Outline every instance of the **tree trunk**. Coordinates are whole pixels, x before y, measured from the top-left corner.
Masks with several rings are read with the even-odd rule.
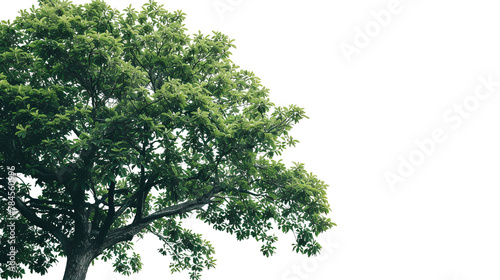
[[[85,280],[88,269],[92,261],[93,257],[92,253],[88,251],[76,252],[75,252],[67,256],[67,261],[64,275],[63,280]]]

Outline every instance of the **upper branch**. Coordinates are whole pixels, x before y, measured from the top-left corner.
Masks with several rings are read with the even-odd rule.
[[[105,220],[100,230],[97,240],[98,243],[102,243],[112,224],[115,216],[114,192],[115,190],[116,182],[112,181],[109,187],[108,194],[108,212]]]

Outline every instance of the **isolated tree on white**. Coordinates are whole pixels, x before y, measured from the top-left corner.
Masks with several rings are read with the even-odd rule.
[[[182,23],[184,16],[181,12],[169,13],[152,0],[139,11],[129,8],[119,13],[100,0],[79,6],[63,0],[40,0],[39,7],[23,12],[12,22],[1,22],[0,27],[0,196],[1,237],[0,260],[2,278],[19,278],[29,270],[43,275],[62,255],[67,258],[64,280],[83,280],[93,259],[112,260],[116,271],[128,275],[141,269],[140,256],[133,251],[132,237],[148,234],[156,235],[165,244],[158,250],[171,258],[171,271],[190,270],[191,279],[199,279],[202,269],[214,267],[213,248],[200,234],[183,228],[181,222],[191,213],[204,222],[241,240],[251,237],[262,243],[261,251],[266,256],[273,255],[277,238],[270,232],[274,227],[295,234],[294,250],[309,255],[317,254],[321,247],[314,238],[334,225],[326,216],[330,210],[326,195],[326,184],[305,170],[301,163],[289,168],[273,158],[297,142],[288,134],[293,125],[305,117],[303,110],[297,106],[277,107],[268,98],[268,91],[251,72],[239,69],[229,58],[232,40],[220,33],[187,35]],[[12,271],[7,255],[11,248],[6,222],[13,208],[18,212],[15,223],[15,242],[17,270]],[[34,179],[9,184],[9,168],[21,177]],[[33,195],[35,189],[42,191],[40,195]]]

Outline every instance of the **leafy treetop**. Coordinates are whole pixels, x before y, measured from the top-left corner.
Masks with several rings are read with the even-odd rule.
[[[22,268],[15,272],[8,270],[8,230],[2,230],[0,256],[3,277],[21,277],[26,269],[43,275],[62,255],[68,258],[66,275],[74,274],[71,264],[82,263],[87,267],[93,259],[114,260],[115,270],[126,275],[141,269],[140,257],[132,251],[131,238],[136,235],[155,234],[164,244],[159,252],[172,258],[171,271],[190,270],[191,279],[199,279],[201,269],[214,267],[213,248],[202,236],[182,227],[182,219],[195,210],[198,219],[212,225],[214,229],[235,235],[238,240],[253,238],[262,243],[261,251],[266,257],[274,254],[276,237],[271,231],[274,227],[295,234],[294,250],[309,255],[317,254],[320,248],[314,237],[335,225],[326,216],[330,210],[326,195],[326,184],[297,164],[289,168],[273,158],[297,142],[288,134],[293,125],[306,116],[298,106],[277,107],[268,99],[268,92],[253,73],[239,68],[229,59],[234,42],[221,33],[187,35],[183,24],[184,13],[169,12],[152,0],[138,12],[131,7],[119,12],[100,0],[78,6],[66,0],[39,0],[39,6],[22,11],[14,21],[3,21],[0,26],[0,196],[3,202],[9,201],[7,166],[13,166],[20,177],[35,180],[17,182],[14,201],[18,214],[16,222],[16,261]],[[8,204],[0,203],[2,229],[6,229]]]

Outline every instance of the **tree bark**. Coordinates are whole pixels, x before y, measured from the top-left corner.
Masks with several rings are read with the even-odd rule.
[[[92,261],[94,256],[92,252],[88,250],[83,250],[79,252],[75,250],[75,251],[68,255],[63,280],[85,280],[89,266]]]

